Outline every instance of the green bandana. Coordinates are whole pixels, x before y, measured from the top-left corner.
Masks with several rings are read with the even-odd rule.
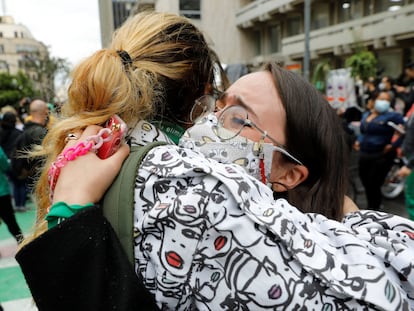
[[[175,144],[177,144],[184,133],[185,129],[178,125],[165,120],[161,121],[153,121],[152,123],[160,128]]]

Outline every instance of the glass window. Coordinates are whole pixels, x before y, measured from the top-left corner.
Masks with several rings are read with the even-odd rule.
[[[201,18],[201,3],[200,5],[201,0],[179,0],[179,5],[180,15],[184,16],[188,18],[199,19]]]
[[[364,15],[364,1],[362,0],[353,0],[351,10],[352,8],[352,18],[354,19],[358,19],[363,17]]]
[[[404,1],[402,0],[392,0],[394,1],[386,0],[375,0],[374,3],[374,13],[377,13],[387,11],[395,11],[400,9],[404,3]]]
[[[281,32],[281,28],[280,25],[271,25],[269,30],[270,42],[270,51],[271,53],[275,53],[280,51]]]
[[[312,8],[311,19],[311,29],[318,29],[326,27],[330,25],[329,18],[330,18],[330,14],[329,10],[330,6],[330,2],[316,2]]]
[[[4,45],[1,44],[0,47],[0,54],[4,54]]]
[[[347,0],[349,1],[341,1],[339,8],[338,7],[339,13],[339,23],[345,22],[351,20],[351,1]]]
[[[254,52],[256,56],[261,54],[262,49],[261,48],[262,43],[261,36],[261,32],[260,30],[256,30],[253,32],[254,40]]]
[[[300,34],[301,31],[301,27],[302,17],[298,15],[297,16],[289,17],[287,21],[287,36],[291,36],[295,35]]]

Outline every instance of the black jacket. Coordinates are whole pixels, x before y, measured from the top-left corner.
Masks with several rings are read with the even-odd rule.
[[[100,207],[91,207],[82,211],[46,232],[22,248],[16,255],[16,259],[20,265],[39,311],[90,310],[157,310],[153,296],[147,291],[142,282],[137,276],[126,255],[115,233],[109,223],[103,216]]]

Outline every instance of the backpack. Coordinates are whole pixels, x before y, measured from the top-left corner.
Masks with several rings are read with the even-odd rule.
[[[153,148],[162,145],[166,145],[166,142],[156,141],[143,146],[132,146],[128,157],[124,162],[120,171],[115,180],[105,194],[102,201],[103,213],[106,219],[110,222],[120,241],[122,246],[126,253],[128,258],[132,265],[134,265],[134,240],[133,227],[134,215],[133,211],[134,207],[134,195],[136,175],[139,166],[145,156]]]

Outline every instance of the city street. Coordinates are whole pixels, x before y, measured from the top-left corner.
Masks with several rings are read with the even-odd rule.
[[[5,225],[1,223],[0,228],[0,302],[5,311],[36,311],[37,309],[33,304],[30,293],[20,269],[14,258],[17,248],[17,244],[8,231]],[[407,214],[404,207],[404,198],[401,194],[399,197],[393,200],[383,200],[384,211],[394,213],[407,218]],[[34,223],[35,217],[35,212],[34,205],[30,203],[31,210],[23,213],[16,213],[17,220],[22,229],[26,233],[30,231]],[[356,201],[360,208],[364,208],[366,204],[365,194],[363,192],[358,194]]]

